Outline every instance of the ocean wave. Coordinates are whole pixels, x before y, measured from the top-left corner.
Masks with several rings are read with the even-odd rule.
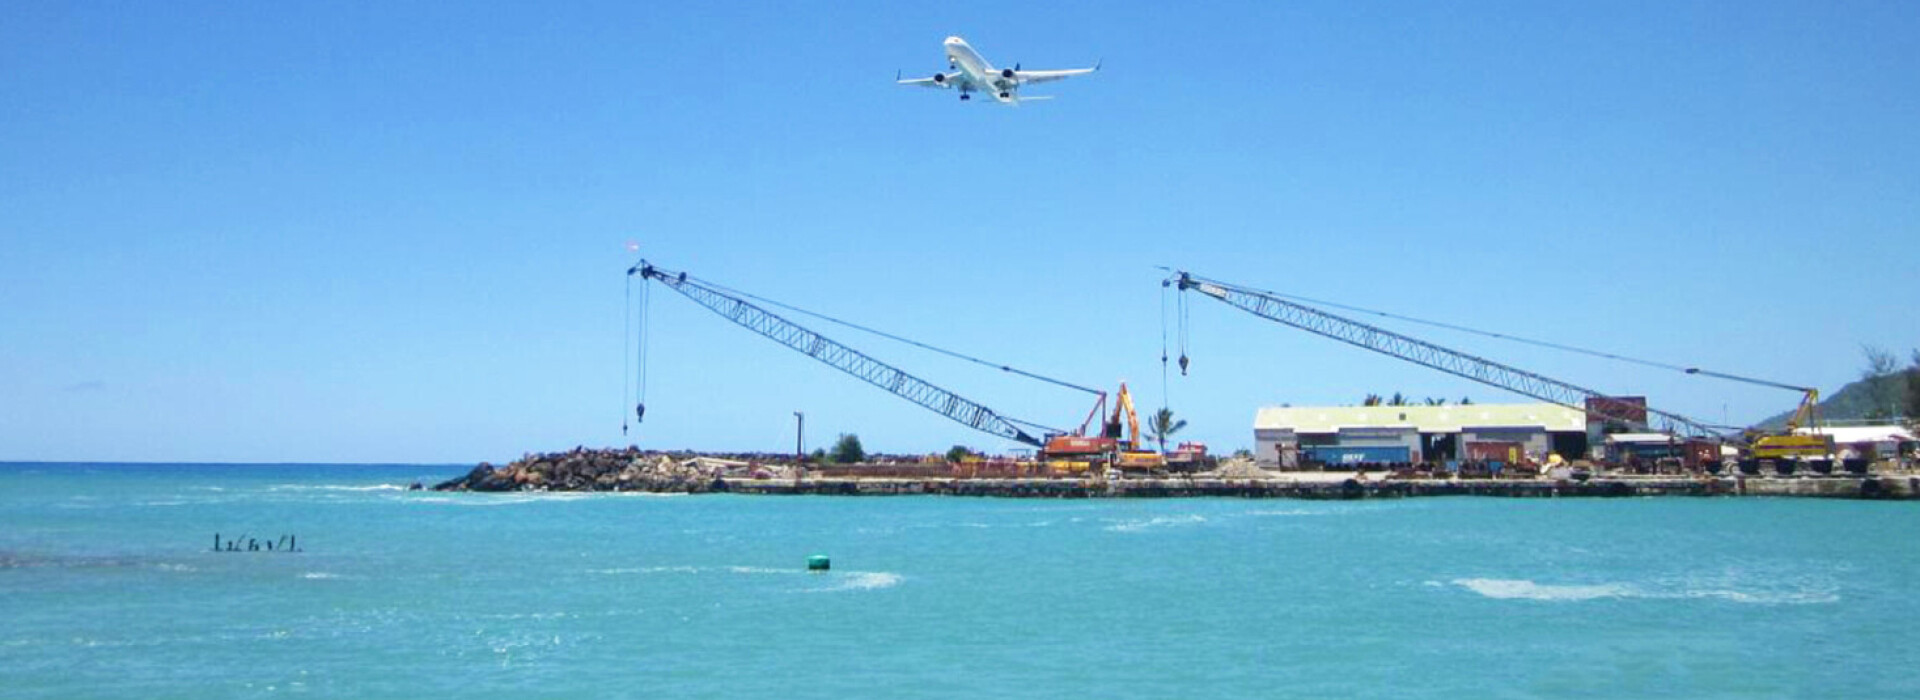
[[[586,573],[602,575],[621,575],[666,573],[685,574],[729,573],[738,574],[788,574],[805,573],[800,569],[781,569],[762,567],[740,566],[707,567],[684,565],[672,566],[624,567],[593,569],[586,570]]]
[[[1671,594],[1650,597],[1697,599],[1715,599],[1746,604],[1779,605],[1829,604],[1840,602],[1839,593],[1829,589],[1808,589],[1789,591],[1744,591],[1720,588],[1683,589]]]
[[[1184,516],[1158,516],[1144,520],[1134,520],[1107,526],[1104,530],[1116,532],[1138,532],[1153,528],[1182,526],[1193,525],[1208,522],[1205,517],[1198,515],[1188,515]]]
[[[1696,599],[1721,600],[1738,603],[1771,605],[1822,604],[1839,602],[1840,596],[1830,589],[1814,587],[1781,591],[1744,591],[1726,587],[1698,587],[1686,585],[1650,586],[1625,583],[1609,583],[1586,585],[1550,585],[1523,579],[1455,579],[1451,583],[1488,598],[1507,600],[1580,601],[1608,598],[1621,599],[1676,600]]]
[[[691,494],[681,493],[661,493],[630,491],[560,492],[522,491],[499,493],[468,493],[455,496],[439,495],[425,495],[405,499],[409,502],[469,506],[497,506],[536,503],[548,503],[622,498],[646,499],[683,497]]]
[[[587,573],[606,575],[640,574],[651,573],[700,573],[703,569],[692,566],[656,566],[654,567],[631,567],[596,569],[589,569]]]
[[[470,507],[493,507],[533,503],[554,502],[578,499],[568,498],[551,498],[535,495],[497,496],[489,494],[463,497],[437,496],[428,496],[410,499],[409,502],[418,503],[452,505]]]
[[[1279,517],[1302,516],[1317,516],[1330,515],[1333,511],[1321,510],[1291,509],[1268,509],[1248,511],[1241,515],[1252,517]]]
[[[1455,579],[1452,583],[1489,598],[1555,601],[1572,601],[1628,597],[1632,595],[1632,589],[1621,584],[1581,585],[1552,585],[1540,584],[1529,580],[1477,579]]]
[[[328,580],[339,579],[342,577],[338,574],[325,572],[307,572],[302,574],[301,578],[311,580]]]
[[[801,569],[781,569],[762,567],[736,566],[730,566],[725,568],[729,573],[750,574],[789,574],[804,573]]]
[[[901,574],[886,572],[845,571],[818,573],[799,568],[777,568],[739,565],[711,567],[682,565],[678,566],[626,567],[587,570],[587,573],[606,575],[680,574],[694,575],[727,574],[755,576],[817,576],[826,581],[827,585],[798,589],[808,593],[882,589],[896,586],[905,579]]]
[[[406,484],[384,484],[352,486],[348,485],[315,485],[284,484],[267,487],[269,491],[334,491],[357,492],[386,491],[406,491],[411,487]]]

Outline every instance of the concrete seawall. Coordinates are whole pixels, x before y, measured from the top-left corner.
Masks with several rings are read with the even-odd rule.
[[[727,479],[714,484],[713,491],[760,495],[837,495],[856,496],[931,495],[1027,498],[1123,498],[1202,497],[1325,499],[1343,500],[1435,496],[1478,496],[1526,498],[1674,496],[1744,496],[1799,497],[1884,500],[1920,500],[1920,476],[1896,475],[1860,478],[1629,478],[1595,479],[1585,482],[1542,480],[1448,480],[1306,481],[1282,479],[1131,479],[1111,482],[1055,479],[952,479],[818,478],[798,480],[761,480]]]

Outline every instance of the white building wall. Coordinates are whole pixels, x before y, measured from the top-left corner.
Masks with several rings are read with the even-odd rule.
[[[1259,429],[1255,430],[1255,459],[1258,466],[1269,469],[1297,467],[1298,437],[1292,430]]]

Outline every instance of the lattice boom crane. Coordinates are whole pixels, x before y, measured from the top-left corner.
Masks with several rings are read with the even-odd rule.
[[[1637,423],[1637,416],[1626,413],[1630,408],[1612,400],[1588,401],[1610,397],[1597,391],[1437,345],[1237,285],[1211,280],[1180,271],[1169,283],[1177,284],[1179,291],[1195,290],[1249,313],[1316,334],[1487,385],[1625,423]],[[1646,413],[1656,430],[1679,436],[1721,442],[1739,442],[1736,438],[1711,425],[1678,414],[1647,408]]]
[[[742,299],[691,279],[683,272],[670,272],[643,261],[627,272],[659,283],[728,320],[848,374],[971,428],[1037,447],[1044,442],[1019,427],[1016,423],[1046,430],[1043,426],[1002,416],[985,407],[805,328]]]

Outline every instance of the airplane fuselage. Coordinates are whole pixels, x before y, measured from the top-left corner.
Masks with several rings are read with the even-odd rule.
[[[998,84],[1003,76],[976,51],[960,37],[949,37],[943,42],[950,66],[963,73],[968,84],[961,87],[963,92],[969,89],[996,90],[1004,89]]]

